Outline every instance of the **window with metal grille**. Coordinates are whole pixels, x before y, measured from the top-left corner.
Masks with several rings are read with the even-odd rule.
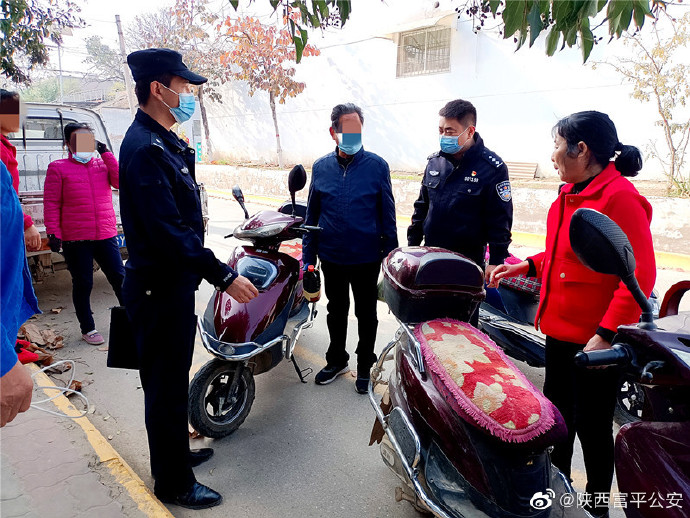
[[[405,77],[450,71],[450,43],[451,29],[447,27],[432,27],[428,28],[401,33],[399,38],[396,77]]]

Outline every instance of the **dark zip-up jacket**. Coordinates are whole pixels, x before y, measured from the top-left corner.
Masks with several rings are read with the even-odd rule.
[[[340,264],[361,264],[379,261],[397,246],[397,237],[395,207],[388,164],[376,154],[360,149],[348,164],[342,166],[337,160],[337,150],[317,160],[313,165],[306,220],[306,225],[319,225],[323,231],[305,236],[303,243],[304,264],[315,264],[317,255],[323,260]]]
[[[463,254],[483,267],[485,261],[484,257],[487,243],[490,249],[490,264],[502,264],[508,254],[508,247],[510,243],[513,212],[512,199],[507,167],[500,157],[487,148],[479,134],[475,133],[475,144],[464,153],[459,161],[453,156],[439,151],[431,155],[424,173],[419,197],[414,204],[414,209],[407,235],[409,246],[421,245],[423,239],[426,246],[438,246]]]

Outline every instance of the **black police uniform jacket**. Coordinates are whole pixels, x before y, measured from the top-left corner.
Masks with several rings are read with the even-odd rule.
[[[139,110],[123,141],[120,151],[120,210],[129,258],[126,264],[127,271],[150,284],[173,284],[179,287],[196,289],[202,278],[224,290],[238,275],[229,266],[216,259],[212,251],[203,247],[204,231],[199,188],[195,180],[195,155],[193,150],[172,131],[167,130],[143,111]]]
[[[500,157],[485,147],[479,134],[475,133],[475,144],[458,160],[452,155],[440,151],[431,155],[425,170],[419,197],[414,204],[414,211],[408,231],[408,242],[410,246],[420,245],[423,238],[425,246],[438,246],[463,254],[483,266],[486,244],[490,249],[490,264],[502,264],[508,254],[508,247],[511,241],[511,231],[513,212],[512,199],[507,167]]]

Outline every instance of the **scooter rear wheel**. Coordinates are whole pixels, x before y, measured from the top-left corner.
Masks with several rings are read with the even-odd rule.
[[[191,425],[204,436],[212,438],[221,438],[232,434],[243,422],[249,413],[255,397],[255,384],[253,374],[243,364],[213,359],[203,366],[194,377],[189,388],[189,417]],[[236,382],[233,387],[233,379],[237,376]]]
[[[640,421],[645,402],[645,395],[643,387],[635,380],[625,376],[621,381],[618,391],[616,401],[616,406],[614,415],[614,419],[620,426],[629,423]]]

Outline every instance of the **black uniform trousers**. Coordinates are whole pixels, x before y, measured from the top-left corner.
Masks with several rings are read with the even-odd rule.
[[[123,303],[121,290],[124,276],[124,268],[116,238],[112,237],[107,239],[99,240],[63,241],[62,246],[66,264],[72,278],[72,298],[82,335],[96,329],[89,298],[93,287],[93,265],[94,259],[101,268],[112,288],[121,306]]]
[[[188,407],[189,372],[192,361],[196,325],[195,308],[195,286],[170,284],[156,287],[127,269],[123,289],[125,305],[136,339],[140,362],[140,374],[145,400],[145,418],[150,454],[151,470],[155,482],[154,491],[158,494],[177,494],[190,488],[196,480],[189,462]]]
[[[569,478],[571,474],[571,466],[575,436],[579,437],[582,447],[587,479],[586,492],[592,495],[591,500],[594,504],[597,493],[610,493],[614,470],[614,451],[613,422],[620,372],[618,368],[610,367],[599,369],[577,367],[574,363],[574,355],[583,349],[585,345],[561,341],[547,336],[544,393],[554,404],[562,415],[568,428],[568,437],[566,441],[556,445],[551,456],[552,462]],[[602,501],[601,507],[607,507]]]
[[[370,368],[376,360],[374,349],[378,324],[377,315],[377,306],[378,294],[377,285],[381,262],[347,265],[339,264],[321,260],[321,268],[323,273],[325,293],[328,299],[327,310],[327,322],[330,338],[330,344],[326,354],[327,364],[338,366],[348,364],[349,356],[346,350],[347,327],[350,302],[350,286],[353,294],[359,339],[356,351],[358,375],[368,377]]]

